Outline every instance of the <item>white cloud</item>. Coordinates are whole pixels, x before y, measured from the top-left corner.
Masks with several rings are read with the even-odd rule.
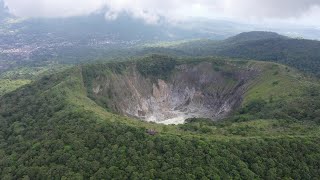
[[[27,17],[67,17],[71,16],[86,15],[104,9],[109,9],[106,13],[106,18],[111,20],[116,19],[119,13],[126,12],[134,17],[143,19],[149,23],[157,23],[163,17],[170,21],[187,19],[191,17],[222,18],[228,18],[234,20],[246,21],[251,20],[255,22],[260,22],[264,20],[294,22],[304,24],[320,25],[316,20],[320,18],[319,8],[320,4],[320,0],[4,0],[10,11],[12,13],[18,16]]]
[[[6,5],[11,13],[18,16],[27,17],[67,17],[72,16],[83,15],[91,13],[100,9],[104,4],[104,0],[4,0]]]
[[[312,7],[320,5],[320,0],[221,0],[222,7],[224,8],[226,14],[230,15],[247,17],[264,18],[286,18],[299,17],[309,11]]]

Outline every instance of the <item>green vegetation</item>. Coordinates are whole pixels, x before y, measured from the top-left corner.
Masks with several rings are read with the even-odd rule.
[[[159,77],[163,79],[167,79],[168,77],[174,69],[177,63],[173,58],[167,56],[155,55],[150,56],[152,57],[148,57],[141,60],[137,62],[137,68],[140,73],[144,76],[153,77]]]
[[[30,83],[32,81],[28,80],[21,79],[17,80],[4,79],[0,80],[0,85],[1,83],[0,90],[0,96],[4,95],[5,94],[13,91],[19,88],[20,87]]]
[[[7,71],[0,74],[0,85],[1,83],[0,90],[0,96],[13,91],[40,78],[45,75],[46,75],[58,72],[68,68],[68,66],[56,65],[47,65],[49,66],[37,67],[25,67],[15,68]]]
[[[172,45],[154,47],[145,49],[144,52],[159,53],[182,56],[192,56],[196,57],[201,56],[221,56],[235,58],[240,58],[252,60],[270,61],[287,65],[295,68],[301,71],[318,76],[320,76],[320,54],[319,50],[320,46],[320,42],[312,40],[296,39],[289,38],[272,32],[249,32],[247,33],[242,33],[238,35],[222,41],[206,40],[195,40],[178,44],[171,43]]]
[[[44,66],[27,66],[14,68],[4,72],[0,74],[0,78],[3,79],[9,79],[13,80],[22,79],[34,80],[38,79],[43,76],[46,75],[50,74],[55,73],[58,71],[64,70],[72,66],[62,65],[48,65]]]
[[[272,100],[285,99],[301,95],[304,88],[313,84],[311,79],[304,76],[300,73],[291,68],[282,65],[271,63],[257,63],[252,65],[252,68],[258,68],[263,70],[264,72],[262,76],[259,76],[256,82],[247,92],[245,102],[256,99],[262,99],[266,101]]]
[[[298,39],[269,39],[267,40],[251,41],[244,43],[237,44],[229,47],[219,52],[218,55],[241,58],[253,59],[276,62],[288,65],[296,68],[307,73],[311,73],[319,76],[320,62],[319,60],[320,54],[318,50],[320,46],[319,41],[304,40]]]
[[[224,41],[231,43],[239,43],[251,41],[267,40],[272,39],[288,39],[288,37],[281,35],[278,34],[274,32],[262,31],[252,31],[250,32],[244,32],[237,35],[229,38],[226,40]]]
[[[203,119],[190,119],[187,124],[175,126],[168,126],[143,122],[107,112],[88,97],[85,82],[98,75],[88,69],[95,68],[96,72],[100,71],[111,73],[115,71],[120,72],[124,70],[125,64],[86,65],[74,67],[63,72],[45,76],[38,80],[14,92],[8,93],[0,98],[0,179],[161,179],[314,179],[320,176],[320,147],[319,124],[320,94],[317,81],[308,79],[296,72],[283,66],[270,63],[258,62],[229,61],[240,66],[258,66],[263,74],[257,78],[256,84],[249,88],[242,107],[232,117],[220,122],[214,122]],[[149,67],[146,61],[143,67],[155,69],[159,66],[164,72],[169,72],[170,68],[163,68],[161,63],[151,63]],[[153,129],[158,132],[154,137],[145,132],[149,129]],[[153,71],[142,69],[147,75]],[[82,77],[86,74],[93,77]],[[195,63],[204,59],[192,61]],[[211,62],[216,59],[206,59]]]
[[[227,120],[215,122],[211,120],[205,119],[188,119],[186,124],[178,126],[182,130],[195,135],[199,134],[205,134],[208,136],[212,136],[215,138],[226,139],[233,138],[237,138],[242,139],[246,137],[250,138],[255,137],[277,137],[314,136],[318,136],[320,128],[318,122],[310,121],[289,120],[283,119],[256,119],[249,121],[237,121]]]

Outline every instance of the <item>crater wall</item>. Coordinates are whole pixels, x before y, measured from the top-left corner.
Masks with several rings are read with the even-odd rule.
[[[129,65],[123,73],[110,73],[107,75],[97,75],[93,80],[91,89],[92,95],[99,104],[111,110],[121,114],[138,118],[142,120],[168,124],[176,124],[183,123],[186,118],[209,118],[213,120],[217,120],[227,116],[234,110],[240,106],[244,95],[252,80],[260,72],[255,69],[235,63],[229,62],[217,65],[211,62],[203,62],[199,63],[182,64],[175,66],[174,70],[165,79],[157,77],[147,77],[142,75],[137,69],[136,65]]]

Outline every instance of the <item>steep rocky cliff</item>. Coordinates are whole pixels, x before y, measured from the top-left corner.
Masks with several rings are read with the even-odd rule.
[[[176,124],[183,123],[185,119],[194,117],[201,118],[209,118],[215,120],[225,117],[229,114],[241,104],[243,96],[251,81],[258,73],[259,71],[253,68],[248,65],[235,62],[206,62],[180,63],[176,64],[172,70],[166,74],[167,79],[160,76],[147,76],[142,74],[137,67],[136,63],[129,64],[120,72],[109,71],[105,70],[109,73],[96,73],[92,80],[88,90],[94,100],[104,107],[121,114],[138,118],[146,121],[150,121],[167,124]]]

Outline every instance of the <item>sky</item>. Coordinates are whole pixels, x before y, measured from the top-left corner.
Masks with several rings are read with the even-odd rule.
[[[147,23],[154,24],[158,23],[162,18],[170,22],[183,21],[192,18],[223,19],[231,20],[239,22],[252,23],[258,24],[263,23],[279,24],[287,23],[299,25],[312,26],[320,27],[320,0],[3,0],[10,12],[15,15],[21,17],[41,17],[45,18],[66,17],[87,15],[98,12],[104,12],[107,20],[112,20],[117,19],[118,15],[125,12],[135,18],[143,19]]]

